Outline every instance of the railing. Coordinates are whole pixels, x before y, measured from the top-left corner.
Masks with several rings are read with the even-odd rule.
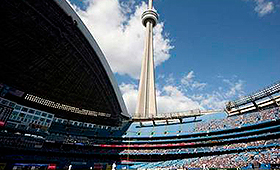
[[[135,121],[142,121],[147,120],[145,121],[154,120],[160,120],[173,119],[177,119],[191,117],[195,117],[204,115],[209,114],[223,112],[223,110],[206,110],[194,109],[196,110],[191,110],[176,112],[160,113],[156,116],[148,117],[133,117],[132,119]]]
[[[233,108],[240,107],[238,106],[244,105],[248,103],[253,102],[260,99],[267,97],[269,97],[276,93],[279,93],[280,91],[280,81],[267,87],[262,90],[255,92],[252,94],[233,101],[231,101],[226,104],[226,108],[227,110],[231,110]]]

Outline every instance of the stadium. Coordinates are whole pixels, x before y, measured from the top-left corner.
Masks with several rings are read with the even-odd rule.
[[[128,112],[116,81],[103,53],[85,25],[66,1],[60,0],[37,1],[33,0],[18,1],[14,0],[3,0],[0,4],[0,9],[4,16],[0,18],[3,26],[0,32],[1,51],[0,74],[0,169],[11,169],[15,170],[28,169],[120,169],[280,169],[280,82],[276,82],[246,96],[229,102],[224,106],[224,110],[190,110],[183,112],[176,112],[157,115],[132,117]],[[143,24],[152,23],[151,27],[156,24],[157,14],[149,11],[143,14]]]

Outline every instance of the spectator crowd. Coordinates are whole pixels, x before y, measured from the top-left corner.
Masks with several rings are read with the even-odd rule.
[[[213,152],[229,150],[237,150],[253,148],[273,147],[280,147],[280,139],[272,139],[268,140],[261,140],[248,142],[228,144],[226,145],[220,145],[201,147],[194,147],[184,148],[166,149],[168,148],[160,149],[126,149],[119,153],[122,155],[127,155],[131,154],[135,155],[140,154],[172,154],[189,153],[208,152]]]
[[[280,164],[280,148],[273,148],[265,149],[239,153],[225,154],[221,155],[209,156],[179,160],[165,161],[150,163],[144,163],[133,166],[132,168],[141,169],[188,169],[197,168],[201,169],[218,168],[237,168],[252,167],[248,169],[252,169],[257,168],[263,165]]]
[[[207,131],[221,130],[226,129],[239,127],[259,123],[264,121],[271,120],[279,119],[279,109],[278,107],[276,108],[268,109],[258,112],[248,113],[225,118],[223,119],[216,119],[205,122],[206,121],[196,123],[194,131],[196,132]]]

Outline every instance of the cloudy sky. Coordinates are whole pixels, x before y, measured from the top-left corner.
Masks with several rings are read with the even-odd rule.
[[[232,1],[210,0],[154,0],[154,5],[160,17],[159,23],[154,29],[154,51],[155,55],[157,99],[159,113],[181,111],[193,109],[222,109],[226,101],[232,100],[263,88],[275,82],[280,80],[280,0],[238,0]],[[136,105],[139,76],[143,54],[145,29],[141,24],[141,15],[147,7],[146,1],[134,0],[70,0],[70,2],[94,37],[105,55],[110,66],[116,77],[129,113],[133,115]]]

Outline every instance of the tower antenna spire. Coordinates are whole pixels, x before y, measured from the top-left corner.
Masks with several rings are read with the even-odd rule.
[[[145,28],[146,26],[146,35],[145,44],[144,55],[142,60],[141,77],[140,75],[139,90],[138,99],[136,108],[135,117],[155,117],[157,114],[156,95],[155,86],[154,65],[153,44],[153,27],[155,27],[157,23],[158,19],[158,15],[153,9],[153,0],[149,0],[148,3],[148,8],[142,15],[142,23]]]
[[[149,0],[148,5],[148,9],[152,10],[153,6],[153,0]]]

